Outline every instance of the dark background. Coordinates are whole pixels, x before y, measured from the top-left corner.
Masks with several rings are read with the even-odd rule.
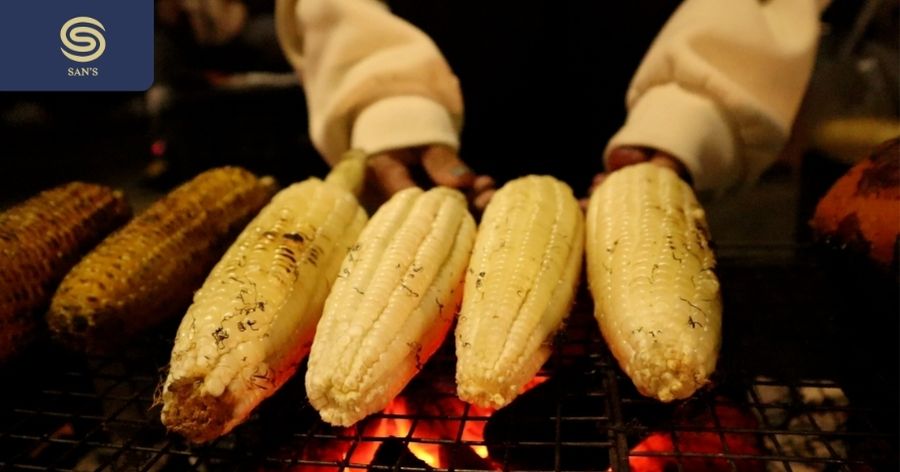
[[[213,165],[236,164],[276,177],[283,183],[325,173],[326,167],[308,140],[304,95],[276,42],[271,0],[245,0],[248,16],[242,31],[224,44],[199,41],[185,14],[157,18],[155,84],[148,93],[0,93],[0,206],[6,206],[50,186],[77,179],[101,182],[124,188],[131,202],[140,209],[172,186]],[[466,106],[461,154],[474,168],[502,180],[528,173],[552,173],[569,181],[578,195],[584,193],[593,174],[599,171],[604,144],[624,120],[624,97],[628,82],[655,34],[679,2],[672,0],[648,0],[632,2],[554,2],[547,0],[477,2],[470,0],[392,0],[390,8],[426,31],[437,43],[460,78]],[[879,116],[898,120],[897,2],[837,0],[823,16],[824,27],[817,68],[792,141],[779,162],[755,187],[707,203],[714,235],[718,240],[793,241],[805,233],[805,221],[815,200],[847,166],[816,147],[809,136],[818,124],[834,116]]]

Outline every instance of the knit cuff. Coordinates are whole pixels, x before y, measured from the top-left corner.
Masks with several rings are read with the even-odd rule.
[[[734,134],[718,106],[710,99],[690,92],[676,84],[666,84],[649,89],[632,105],[625,125],[608,143],[605,154],[607,159],[612,149],[622,146],[635,146],[648,147],[672,154],[686,166],[692,178],[695,189],[699,191],[711,191],[718,193],[739,183],[744,171],[738,159]]]
[[[430,144],[442,144],[457,149],[459,145],[458,131],[454,126],[449,112],[438,103],[425,97],[409,95],[389,97],[378,101],[365,108],[359,115],[354,123],[351,138],[351,146],[371,154],[393,149]]]

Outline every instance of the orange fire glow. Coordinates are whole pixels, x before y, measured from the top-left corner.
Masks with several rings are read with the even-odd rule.
[[[765,468],[761,461],[751,460],[734,460],[734,469],[731,461],[713,456],[727,452],[734,455],[760,455],[760,450],[753,435],[729,433],[719,434],[718,429],[745,429],[751,430],[757,427],[755,417],[733,407],[719,405],[715,408],[719,425],[717,429],[713,416],[708,413],[678,423],[683,426],[691,425],[702,431],[658,432],[651,434],[633,448],[629,463],[632,472],[662,472],[676,469],[680,463],[682,469],[697,472],[720,472],[736,470],[740,472],[763,472]],[[676,452],[706,454],[712,457],[691,457],[679,459],[671,455]],[[709,428],[709,432],[701,430]]]
[[[484,444],[484,434],[488,419],[495,410],[467,404],[452,395],[423,395],[419,392],[405,392],[399,396],[377,417],[365,421],[359,434],[361,440],[353,447],[354,439],[357,432],[355,428],[347,428],[338,434],[338,438],[326,444],[317,444],[302,453],[304,460],[336,463],[346,461],[350,464],[348,471],[362,471],[373,462],[385,438],[392,437],[402,439],[407,449],[417,458],[432,467],[439,468],[450,467],[451,452],[442,443],[453,441],[458,437],[479,457],[487,464],[491,464],[488,447]],[[295,470],[299,472],[316,472],[333,470],[333,466],[303,466]],[[522,389],[527,391],[546,381],[546,376],[537,376]]]

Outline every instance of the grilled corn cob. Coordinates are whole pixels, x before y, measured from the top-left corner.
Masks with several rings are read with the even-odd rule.
[[[619,364],[641,393],[665,402],[688,397],[707,382],[715,367],[721,339],[721,303],[718,280],[714,272],[715,260],[708,241],[708,231],[703,210],[689,187],[671,170],[647,163],[627,167],[613,173],[602,183],[591,197],[588,210],[586,247],[588,280],[595,304],[595,312],[602,334]]]
[[[462,292],[461,285],[475,235],[475,225],[462,194],[455,190],[439,187],[425,192],[417,188],[410,188],[397,193],[376,212],[343,262],[339,276],[328,298],[312,345],[306,378],[307,393],[310,401],[326,422],[346,426],[386,407],[441,344],[454,318]]]
[[[462,307],[456,328],[457,380],[459,398],[479,406],[500,408],[516,397],[525,383],[532,379],[549,356],[552,338],[561,325],[571,306],[579,281],[583,253],[584,233],[583,214],[569,187],[556,179],[546,176],[528,176],[509,182],[495,194],[482,217],[465,281]]]
[[[348,177],[361,182],[363,163],[361,159],[355,163],[341,163],[325,182],[314,177],[292,185],[277,194],[240,235],[211,273],[197,293],[178,330],[168,375],[162,391],[162,421],[169,428],[196,442],[203,442],[225,434],[248,417],[253,408],[276,391],[295,371],[302,358],[307,354],[326,297],[336,277],[343,258],[365,224],[367,216],[348,188],[358,187],[342,177],[344,170],[355,165],[359,173]]]
[[[0,214],[0,362],[9,358],[32,336],[40,318],[35,312],[45,309],[58,282],[75,263],[79,257],[115,228],[124,223],[130,215],[130,210],[121,192],[97,185],[75,182],[48,190]]]
[[[163,320],[188,303],[192,294],[236,233],[270,198],[274,185],[271,179],[259,179],[241,168],[227,167],[205,172],[174,190],[101,243],[67,274],[53,298],[48,315],[48,323],[54,335],[66,345],[79,350],[102,351],[114,348],[133,334]]]

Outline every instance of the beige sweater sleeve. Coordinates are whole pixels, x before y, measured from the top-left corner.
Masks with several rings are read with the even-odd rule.
[[[646,146],[669,152],[682,160],[689,170],[697,190],[717,192],[752,182],[771,164],[786,141],[810,76],[819,34],[819,15],[827,2],[811,0],[686,0],[672,16],[649,50],[630,85],[627,96],[628,117],[624,126],[610,141],[606,151],[622,145]]]
[[[351,146],[372,153],[390,149],[426,144],[443,144],[457,148],[462,114],[462,99],[457,79],[433,42],[421,31],[391,13],[384,4],[375,0],[276,0],[276,21],[278,36],[286,56],[300,75],[307,99],[310,133],[313,144],[332,165]]]

